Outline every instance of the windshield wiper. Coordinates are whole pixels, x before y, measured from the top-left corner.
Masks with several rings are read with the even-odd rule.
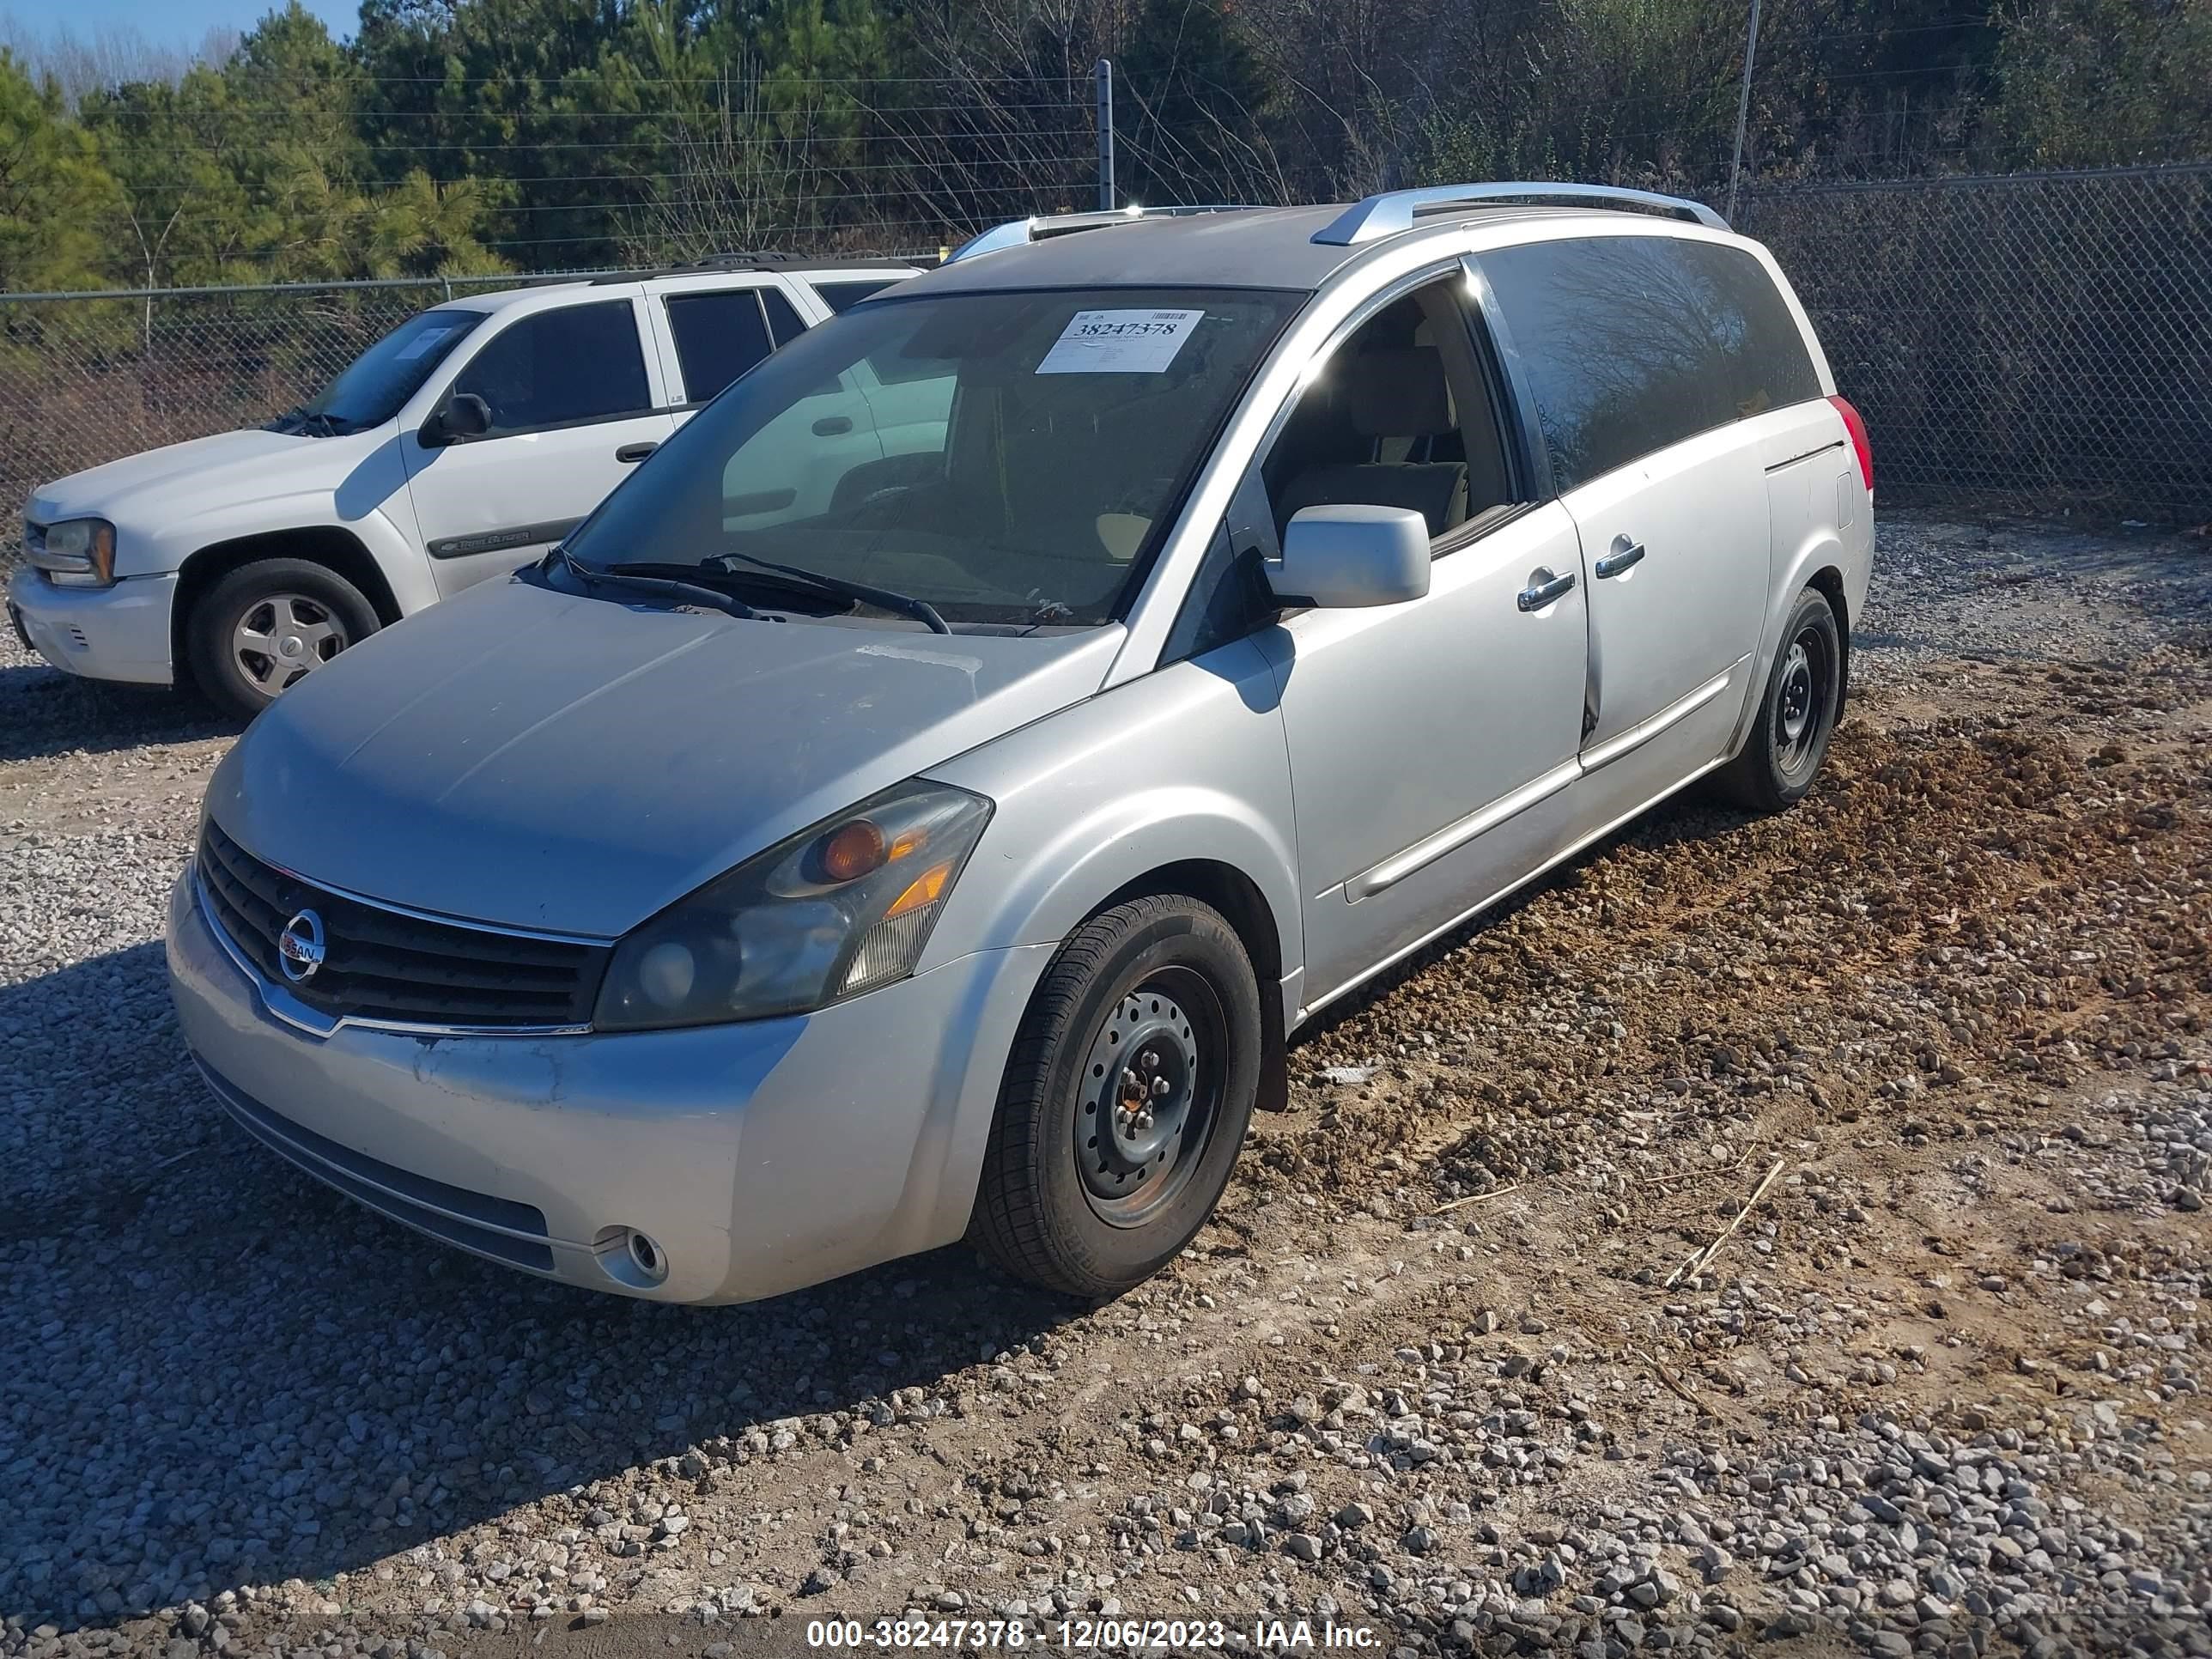
[[[605,569],[580,562],[562,547],[556,547],[538,568],[542,570],[556,560],[586,586],[599,586],[656,595],[720,611],[744,620],[757,618],[760,613],[734,596],[696,582]]]
[[[788,596],[796,600],[830,602],[842,609],[850,609],[856,601],[813,581],[802,581],[773,573],[730,570],[718,564],[702,565],[657,561],[619,561],[600,568],[610,574],[697,583],[725,592],[737,588]]]
[[[775,562],[741,553],[725,553],[708,562],[735,575],[733,566],[742,564],[805,583],[818,590],[856,600],[919,621],[937,634],[951,635],[952,629],[935,608],[925,600],[900,592]]]
[[[326,411],[311,411],[301,404],[286,411],[268,423],[267,429],[282,432],[292,432],[325,436],[343,435],[351,424]]]

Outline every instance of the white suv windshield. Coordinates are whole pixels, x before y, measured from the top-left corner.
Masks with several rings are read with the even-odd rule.
[[[486,313],[472,309],[428,310],[406,319],[357,357],[316,398],[278,423],[327,432],[356,431],[391,419],[459,343],[485,319]]]
[[[951,623],[1092,625],[1109,619],[1135,586],[1233,401],[1305,295],[1256,289],[1115,289],[884,297],[823,325],[775,354],[693,418],[568,542],[568,551],[592,565],[770,562],[924,599]]]

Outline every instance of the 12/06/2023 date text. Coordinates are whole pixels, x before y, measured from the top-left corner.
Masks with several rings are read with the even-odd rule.
[[[819,1620],[806,1625],[808,1647],[834,1652],[1035,1648],[1060,1652],[1169,1650],[1180,1651],[1224,1648],[1241,1629],[1219,1620],[1080,1617],[1034,1622],[1018,1619],[882,1620]],[[1262,1620],[1249,1631],[1250,1641],[1264,1649],[1287,1646],[1359,1651],[1380,1649],[1381,1638],[1370,1627],[1323,1621]]]

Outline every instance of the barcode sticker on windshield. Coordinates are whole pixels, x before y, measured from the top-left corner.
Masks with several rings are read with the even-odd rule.
[[[1205,313],[1200,310],[1117,309],[1078,312],[1035,371],[1038,374],[1096,373],[1158,374],[1167,371],[1185,340]]]
[[[427,329],[398,353],[398,361],[410,361],[422,356],[442,341],[454,331],[452,325]]]

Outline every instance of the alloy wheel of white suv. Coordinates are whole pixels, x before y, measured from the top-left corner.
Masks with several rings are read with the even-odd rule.
[[[379,628],[375,610],[356,587],[325,567],[305,560],[278,558],[252,562],[223,576],[197,601],[185,623],[187,655],[198,688],[228,714],[250,720],[283,691]]]

